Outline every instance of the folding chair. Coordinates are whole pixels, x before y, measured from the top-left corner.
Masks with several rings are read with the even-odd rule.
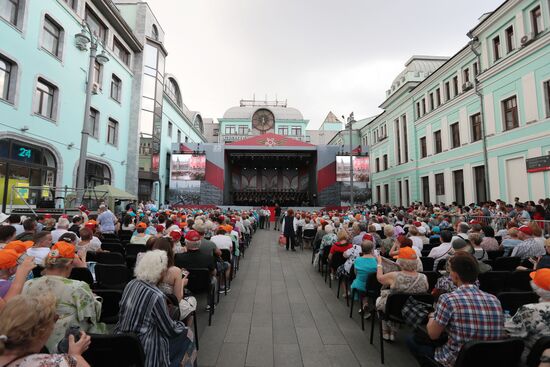
[[[213,279],[210,274],[210,270],[206,268],[189,268],[185,269],[189,271],[187,288],[193,293],[197,294],[202,293],[207,293],[207,303],[209,307],[209,316],[208,325],[211,325],[212,316],[214,312],[215,288],[215,284]]]
[[[83,357],[91,366],[114,367],[145,367],[145,357],[143,348],[141,343],[137,336],[130,334],[122,334],[106,335],[90,334],[91,338],[91,343],[88,350],[83,353]]]
[[[125,254],[125,251],[123,246],[119,243],[107,243],[103,242],[101,245],[101,247],[103,250],[108,251],[112,253],[120,253],[124,258]]]
[[[511,272],[505,271],[491,271],[477,275],[480,285],[480,289],[484,291],[495,295],[506,290],[506,289]]]
[[[510,315],[514,315],[519,308],[524,305],[532,303],[538,303],[539,297],[535,292],[500,292],[497,296],[501,304],[504,311],[509,311]]]
[[[508,282],[507,291],[524,291],[528,292],[532,291],[530,275],[531,271],[518,270],[511,273],[509,277]]]
[[[89,285],[92,286],[94,282],[94,280],[92,274],[88,268],[72,268],[71,273],[69,277],[69,279],[77,280],[85,282]]]
[[[436,284],[440,276],[441,278],[441,273],[437,271],[424,271],[421,273],[425,274],[428,280],[429,287],[428,291],[431,292],[434,288]]]
[[[519,257],[499,257],[494,260],[493,268],[491,268],[495,271],[515,271],[518,266],[519,266],[521,262],[521,258]]]
[[[122,290],[126,285],[130,279],[129,269],[125,265],[117,264],[108,264],[96,263],[95,268],[96,280],[98,288],[107,289],[117,289]]]
[[[429,271],[433,270],[434,264],[435,259],[434,258],[422,256],[420,259],[422,263],[424,272],[425,271]]]
[[[100,321],[109,324],[115,324],[118,322],[120,306],[119,306],[122,296],[123,292],[122,290],[106,289],[95,289],[94,293],[102,298],[102,302],[101,313]]]
[[[514,367],[518,366],[524,347],[524,341],[518,338],[512,338],[503,340],[487,341],[470,341],[463,345],[455,362],[454,367],[485,367],[489,366],[510,367]]]

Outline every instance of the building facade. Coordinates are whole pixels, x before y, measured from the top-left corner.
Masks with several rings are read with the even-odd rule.
[[[385,111],[361,129],[361,139],[369,145],[374,202],[406,205],[413,201],[467,204],[473,202],[500,199],[512,202],[515,196],[527,201],[550,196],[550,171],[527,173],[526,163],[528,159],[550,155],[550,11],[548,2],[537,0],[508,0],[493,12],[485,17],[468,34],[472,41],[450,58],[414,56],[407,62],[405,70],[395,79],[381,107]]]
[[[180,139],[203,143],[201,115],[188,110],[182,102],[178,84],[174,77],[165,74],[164,66],[167,53],[163,45],[164,33],[146,2],[136,1],[86,0],[3,1],[0,7],[0,140],[0,207],[3,212],[12,204],[18,207],[27,203],[37,206],[51,205],[55,197],[62,196],[54,187],[75,188],[86,98],[89,51],[81,51],[76,45],[75,36],[82,31],[82,22],[86,23],[101,43],[97,51],[109,59],[104,65],[96,61],[93,73],[93,92],[90,111],[86,111],[89,135],[87,152],[86,183],[87,188],[106,183],[138,195],[143,199],[163,200],[171,144]],[[173,136],[169,135],[171,125],[174,132]]]

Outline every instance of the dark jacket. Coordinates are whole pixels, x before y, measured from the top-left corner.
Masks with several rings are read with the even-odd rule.
[[[286,236],[293,236],[295,235],[294,224],[294,216],[290,216],[286,215],[284,219],[284,223],[283,234]]]

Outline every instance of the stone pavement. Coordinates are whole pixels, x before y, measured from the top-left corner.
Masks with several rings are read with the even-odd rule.
[[[311,250],[288,252],[276,244],[278,231],[259,230],[254,236],[252,245],[247,251],[231,290],[227,296],[221,295],[211,327],[206,326],[207,315],[201,310],[199,317],[200,348],[198,354],[198,366],[346,366],[381,366],[378,343],[378,330],[376,326],[374,345],[369,345],[370,320],[365,321],[365,331],[361,331],[359,314],[355,314],[353,319],[349,319],[349,310],[343,298],[337,299],[335,285],[330,289],[318,272],[311,266]],[[385,343],[386,367],[417,366],[406,349],[403,332],[393,344]],[[200,301],[200,308],[205,303]]]

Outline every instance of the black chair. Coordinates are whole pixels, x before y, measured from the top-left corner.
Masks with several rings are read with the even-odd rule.
[[[85,282],[89,285],[92,286],[94,282],[93,276],[89,269],[87,268],[78,268],[74,267],[73,269],[72,267],[71,273],[69,277],[69,279],[77,280]]]
[[[445,259],[440,259],[437,265],[436,271],[440,271],[445,270],[447,261],[446,257]]]
[[[125,254],[125,250],[123,246],[119,243],[106,243],[104,241],[101,245],[101,247],[103,250],[108,251],[112,253],[120,253],[124,258]]]
[[[429,288],[429,292],[431,292],[434,288],[436,284],[440,276],[441,278],[441,273],[436,271],[424,271],[421,273],[425,274],[428,280]]]
[[[526,271],[518,270],[511,273],[508,280],[508,284],[507,291],[524,291],[528,292],[532,291],[530,275],[531,271]]]
[[[38,278],[42,276],[42,274],[41,274],[44,269],[44,267],[37,265],[32,271],[33,274],[33,278]]]
[[[384,343],[382,325],[382,321],[389,321],[397,323],[404,324],[404,321],[402,317],[401,311],[407,300],[411,296],[419,301],[430,304],[434,303],[434,299],[432,295],[428,293],[415,294],[403,293],[395,293],[389,295],[386,302],[385,311],[378,311],[379,328],[381,363],[384,364]],[[374,328],[372,326],[371,331],[371,341],[373,338]]]
[[[495,251],[487,251],[488,258],[491,260],[494,260],[498,258],[503,256],[504,254],[504,250],[497,250]]]
[[[505,271],[490,271],[488,272],[479,274],[478,278],[480,285],[480,289],[491,294],[496,295],[506,290],[506,289],[511,272]]]
[[[187,268],[188,272],[189,271],[187,288],[193,293],[197,294],[202,293],[207,293],[207,303],[209,307],[209,316],[208,325],[211,325],[212,316],[214,312],[215,290],[215,280],[210,274],[210,270],[206,268]]]
[[[429,271],[433,270],[434,264],[435,259],[430,257],[426,257],[422,256],[420,259],[422,263],[424,272],[425,271]]]
[[[128,244],[125,248],[126,255],[125,257],[127,266],[129,269],[133,269],[135,265],[138,253],[146,252],[146,248],[145,245],[137,244]]]
[[[129,269],[125,265],[117,264],[107,264],[97,263],[95,266],[96,283],[98,288],[107,289],[118,289],[122,290],[126,285],[130,279]]]
[[[537,303],[539,299],[538,295],[534,292],[500,292],[497,296],[501,304],[504,311],[509,311],[510,315],[514,315],[519,308],[523,305],[533,303]]]
[[[348,274],[344,272],[338,277],[337,298],[338,300],[340,295],[340,291],[342,283],[344,284],[345,295],[346,299],[346,305],[349,306],[349,296],[351,283],[355,278],[355,273],[354,266],[353,263],[350,269],[350,273]]]
[[[441,244],[441,238],[439,237],[430,237],[429,242],[429,244],[433,246],[433,247],[437,246]]]
[[[518,266],[519,266],[521,262],[521,258],[519,257],[499,257],[494,260],[493,268],[494,271],[515,271]]]
[[[231,266],[231,270],[229,279],[227,279],[225,272],[222,272],[221,277],[223,281],[224,286],[226,290],[224,295],[227,295],[227,288],[228,284],[230,288],[231,284],[231,281],[233,277],[233,271],[232,260],[230,250],[226,249],[222,249],[221,252],[221,257],[224,262],[228,262]]]
[[[541,356],[546,349],[550,348],[550,336],[544,336],[537,340],[537,341],[532,348],[527,358],[526,363],[527,367],[536,367],[539,365]]]
[[[100,321],[109,324],[115,324],[118,322],[120,306],[119,306],[122,296],[123,292],[122,290],[106,289],[95,289],[94,293],[102,298],[102,304]]]
[[[143,348],[141,343],[137,336],[130,334],[122,334],[106,335],[90,334],[91,338],[91,343],[89,349],[83,353],[83,357],[91,366],[114,367],[141,367],[145,366],[145,357]]]
[[[319,271],[321,272],[321,276],[325,276],[325,283],[326,283],[328,271],[328,255],[330,251],[330,246],[328,246],[323,249],[323,254],[319,256]]]
[[[304,244],[303,243],[303,228],[302,226],[298,226],[297,228],[296,235],[295,239],[297,244],[301,249],[303,251]]]
[[[380,291],[382,286],[378,281],[375,272],[368,274],[366,282],[366,292],[359,295],[359,304],[362,308],[362,298],[367,296],[369,308],[368,310],[361,310],[364,312],[369,312],[371,315],[371,322],[374,323],[375,311],[376,311],[375,306],[376,298],[380,295]],[[351,294],[350,313],[349,317],[352,318],[353,316],[353,308],[355,300],[355,296],[358,294],[356,290],[352,288]],[[362,312],[361,316],[362,318],[361,323],[363,331],[364,329],[364,315]],[[371,328],[373,328],[372,323]],[[372,338],[371,343],[372,345]]]
[[[317,232],[318,231],[314,228],[315,229],[305,229],[303,232],[303,236],[302,236],[304,243],[304,244],[308,244],[310,247],[312,244],[312,242],[315,238],[315,236]]]
[[[337,273],[336,272],[336,271],[340,265],[344,264],[346,260],[343,256],[343,252],[334,252],[332,255],[330,260],[327,258],[329,273],[331,269],[333,274]],[[331,288],[332,283],[331,281],[332,279],[329,275],[329,288]]]
[[[489,366],[510,367],[515,367],[519,365],[520,360],[524,347],[524,341],[518,338],[512,338],[508,339],[491,341],[470,341],[463,345],[459,353],[456,361],[453,367],[485,367]]]
[[[126,240],[124,241],[129,241],[133,234],[133,231],[127,230],[123,230],[119,231],[119,238],[121,241]]]
[[[113,233],[102,233],[101,236],[105,241],[107,241],[111,240],[117,242],[119,241],[119,237],[117,234]]]
[[[103,264],[116,264],[120,265],[125,264],[124,258],[121,253],[113,252],[88,252],[86,258],[87,261],[92,261]]]

